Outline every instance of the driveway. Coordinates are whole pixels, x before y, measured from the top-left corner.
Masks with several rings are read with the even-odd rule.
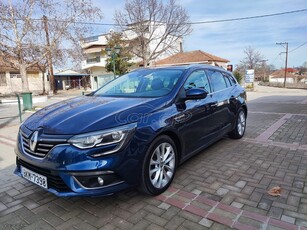
[[[246,134],[242,140],[231,140],[226,137],[180,166],[171,187],[162,195],[155,197],[146,196],[132,190],[107,197],[93,198],[59,198],[12,174],[15,157],[13,152],[18,126],[13,122],[2,126],[0,130],[0,229],[194,229],[296,229],[307,230],[307,91],[301,90],[280,89],[258,86],[255,92],[248,92],[248,105],[249,109]],[[270,196],[267,191],[276,186],[281,186],[280,196]]]

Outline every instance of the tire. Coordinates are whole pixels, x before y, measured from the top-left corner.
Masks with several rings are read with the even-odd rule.
[[[153,195],[158,195],[164,192],[170,185],[174,177],[176,171],[177,163],[178,156],[176,146],[173,140],[169,136],[163,135],[156,138],[151,144],[146,153],[143,164],[142,170],[140,191],[146,194]]]
[[[243,137],[246,129],[246,111],[242,108],[240,108],[237,113],[236,118],[235,126],[233,130],[229,133],[229,137],[233,139],[239,139]]]

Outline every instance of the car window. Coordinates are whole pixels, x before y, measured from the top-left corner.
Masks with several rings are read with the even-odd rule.
[[[228,75],[229,78],[233,84],[234,85],[238,84],[237,83],[236,78],[235,80],[234,76],[230,75]]]
[[[144,69],[131,72],[119,77],[105,85],[96,91],[93,95],[100,96],[105,96],[128,97],[158,97],[163,96],[169,93],[175,86],[182,73],[182,70],[164,69]]]
[[[227,78],[232,86],[237,84],[237,81],[236,80],[231,74],[223,73],[225,77],[226,82],[228,81],[226,80]]]
[[[222,90],[227,88],[226,82],[225,82],[223,74],[221,72],[213,70],[206,70],[206,72],[208,76],[212,87],[214,92]]]
[[[226,82],[227,87],[231,87],[233,85],[229,77],[229,75],[223,73],[225,82]]]
[[[184,85],[184,89],[187,90],[193,88],[201,88],[206,90],[209,92],[211,92],[209,82],[204,70],[200,70],[192,72],[186,81]]]

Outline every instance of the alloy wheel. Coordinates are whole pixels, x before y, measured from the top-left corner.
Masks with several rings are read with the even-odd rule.
[[[150,160],[149,167],[149,175],[151,184],[155,187],[155,188],[160,189],[164,187],[169,183],[173,176],[175,169],[175,152],[171,144],[170,144],[166,142],[162,142],[164,143],[159,144],[155,150],[154,150]]]

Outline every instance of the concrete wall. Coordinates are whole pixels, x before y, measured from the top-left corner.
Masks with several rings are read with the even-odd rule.
[[[45,81],[45,87],[47,92],[48,92],[50,88],[49,83],[47,80],[46,74],[45,74],[40,71],[36,71],[34,72],[32,71],[27,73],[28,78],[29,88],[32,93],[37,94],[41,93],[43,90],[43,82],[42,78],[44,75]],[[22,83],[21,78],[10,78],[10,71],[2,71],[6,73],[6,86],[0,86],[0,94],[6,95],[7,94],[13,94],[22,92]]]

